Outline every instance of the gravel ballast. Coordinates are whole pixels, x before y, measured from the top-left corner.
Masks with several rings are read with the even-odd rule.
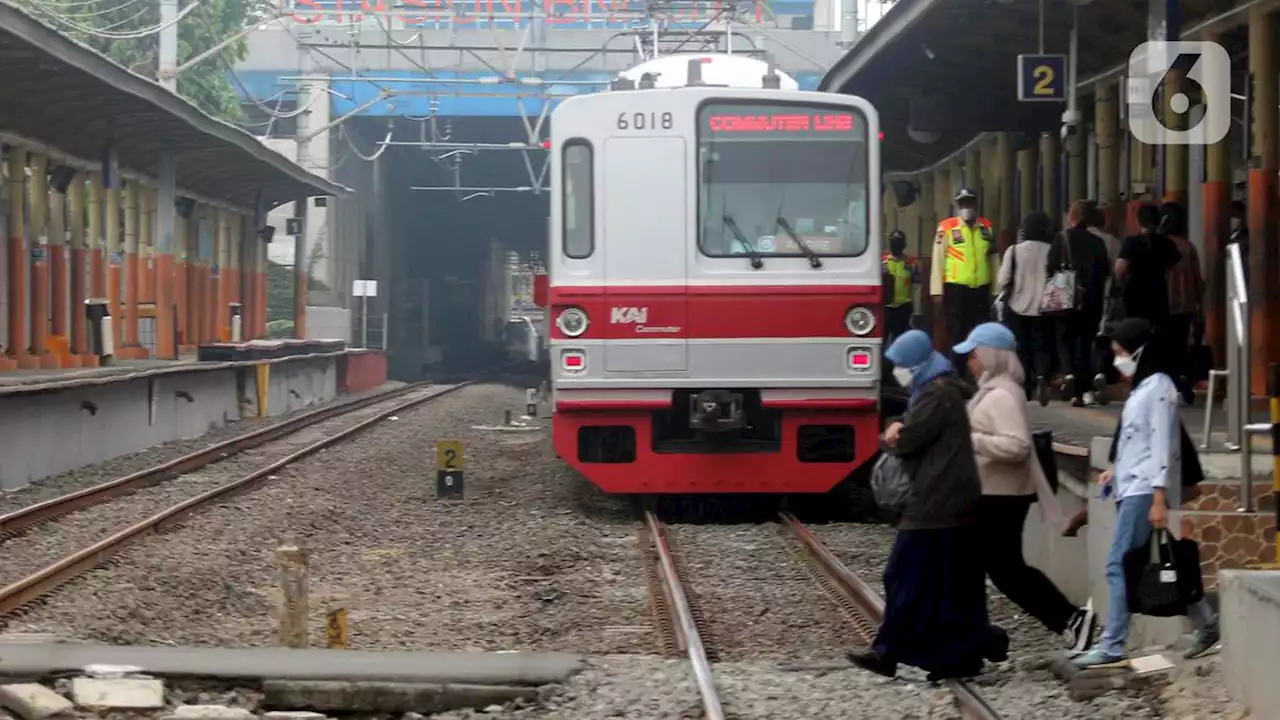
[[[473,428],[501,424],[504,410],[523,411],[524,391],[502,385],[477,385],[429,403],[279,472],[280,478],[190,518],[182,529],[126,549],[115,566],[99,569],[69,584],[11,627],[13,631],[47,632],[110,643],[257,646],[275,642],[277,605],[275,549],[296,541],[310,553],[311,642],[323,644],[323,612],[336,606],[348,607],[353,648],[416,648],[453,650],[560,649],[579,652],[649,652],[655,649],[635,531],[625,500],[605,498],[555,460],[547,441],[549,427],[518,433]],[[435,443],[442,439],[462,440],[467,447],[466,501],[435,500]]]

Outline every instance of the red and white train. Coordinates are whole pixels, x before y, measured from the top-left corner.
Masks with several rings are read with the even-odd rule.
[[[879,126],[875,108],[860,98],[797,90],[796,82],[759,60],[731,55],[675,55],[645,63],[623,74],[610,91],[567,99],[551,115],[552,197],[547,275],[539,292],[548,314],[554,445],[559,456],[608,493],[824,493],[873,457],[878,447],[882,312]]]

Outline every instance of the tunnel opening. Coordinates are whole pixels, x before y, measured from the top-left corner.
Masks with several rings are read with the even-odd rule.
[[[390,133],[394,143],[376,161],[371,238],[385,258],[362,257],[360,273],[388,277],[390,288],[380,300],[387,315],[389,374],[397,380],[412,381],[443,374],[457,374],[501,363],[506,354],[506,325],[511,314],[512,293],[506,258],[512,250],[525,259],[544,251],[547,241],[549,172],[538,180],[547,152],[540,150],[525,151],[460,148],[464,144],[510,144],[527,136],[521,117],[438,117],[435,121],[435,141],[454,144],[449,149],[421,145],[433,137],[430,119],[360,117],[349,122],[351,137],[360,153],[368,157]],[[516,186],[530,189],[518,192],[507,190]]]

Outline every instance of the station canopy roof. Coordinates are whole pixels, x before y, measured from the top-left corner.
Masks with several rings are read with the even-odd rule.
[[[1044,54],[1067,54],[1073,9],[1079,13],[1078,82],[1122,78],[1131,52],[1148,37],[1147,3],[1130,0],[1087,0],[1075,7],[1069,0],[898,0],[831,69],[818,86],[821,90],[861,96],[877,106],[885,136],[882,162],[886,172],[917,172],[948,158],[982,132],[1010,131],[1034,134],[1059,131],[1065,102],[1018,102],[1018,55],[1040,53],[1039,7],[1045,7]],[[1244,13],[1219,0],[1180,0],[1184,40],[1188,31],[1205,26],[1216,15],[1236,15],[1235,24],[1245,21]],[[932,130],[933,138],[917,132],[917,140],[909,136],[907,128]]]
[[[0,107],[0,132],[49,147],[85,161],[99,161],[113,139],[118,166],[154,178],[162,152],[174,151],[179,189],[247,209],[255,207],[259,189],[267,209],[306,196],[349,194],[350,190],[303,169],[247,132],[208,115],[154,81],[135,74],[0,0]]]

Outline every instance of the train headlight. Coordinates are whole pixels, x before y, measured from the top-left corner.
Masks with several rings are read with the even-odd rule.
[[[579,337],[587,330],[589,323],[588,318],[585,312],[577,308],[568,308],[560,313],[555,321],[557,326],[567,337]]]
[[[845,324],[848,330],[853,334],[857,336],[864,336],[870,333],[875,327],[876,322],[874,313],[865,307],[854,307],[848,311],[845,317]]]

